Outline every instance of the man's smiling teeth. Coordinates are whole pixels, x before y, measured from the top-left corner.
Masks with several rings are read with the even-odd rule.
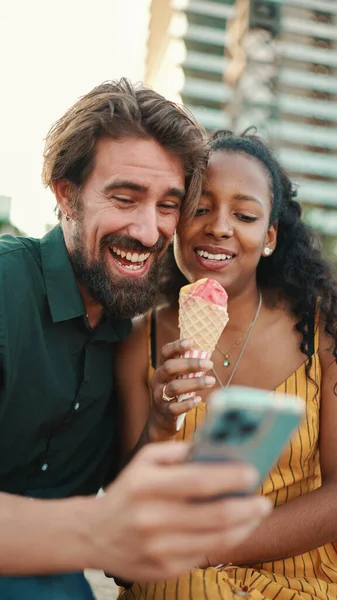
[[[206,258],[210,260],[227,260],[232,258],[232,255],[220,254],[212,254],[206,251],[200,250],[196,250],[196,253],[200,256],[204,258]]]
[[[139,254],[137,253],[126,252],[114,246],[114,247],[110,248],[114,254],[116,254],[122,258],[124,258],[129,261],[133,263],[141,263],[145,262],[150,255],[150,253]]]
[[[122,266],[126,269],[128,270],[132,270],[134,271],[139,270],[142,268],[143,264],[129,264],[131,265],[124,264],[117,259],[116,258],[116,262]]]
[[[114,246],[110,247],[110,251],[115,255],[115,259],[123,268],[134,271],[139,270],[143,267],[145,262],[151,254],[149,252],[141,254],[136,253],[132,252],[126,252]],[[123,259],[130,262],[132,264],[128,264],[117,259],[119,256]]]

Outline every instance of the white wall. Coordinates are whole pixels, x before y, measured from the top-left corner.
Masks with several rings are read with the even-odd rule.
[[[43,189],[40,179],[42,164],[43,140],[50,126],[76,99],[104,80],[126,76],[135,81],[141,80],[143,76],[149,0],[32,0],[0,0],[0,194],[12,197],[12,221],[30,235],[43,235],[45,223],[56,221],[53,213],[54,199],[51,193]]]

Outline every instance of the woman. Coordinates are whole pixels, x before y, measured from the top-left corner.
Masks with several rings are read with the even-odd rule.
[[[307,226],[301,221],[299,204],[295,200],[291,182],[263,142],[255,135],[236,136],[229,132],[220,132],[212,138],[207,179],[197,211],[189,225],[178,230],[174,240],[174,256],[180,271],[172,264],[162,273],[161,290],[169,301],[148,317],[139,320],[130,339],[125,344],[124,364],[119,364],[119,383],[125,414],[125,438],[127,451],[134,446],[146,422],[149,442],[174,437],[177,414],[188,411],[184,425],[177,438],[190,438],[204,418],[208,393],[213,384],[225,387],[230,383],[298,394],[306,400],[306,418],[261,487],[261,493],[269,497],[276,507],[245,544],[237,547],[230,556],[207,556],[203,565],[177,580],[155,585],[134,583],[131,588],[120,593],[123,599],[193,599],[246,597],[255,600],[274,600],[332,599],[337,597],[337,486],[337,289],[328,265],[321,255],[315,240]],[[181,284],[204,277],[215,277],[229,293],[228,312],[230,318],[213,355],[214,375],[184,380],[178,378],[181,374],[208,369],[211,365],[180,358],[185,343],[178,341],[177,296]],[[178,405],[176,398],[179,394],[199,389],[201,396]],[[152,379],[152,406],[149,397],[149,353],[153,367],[158,367]],[[132,386],[128,385],[132,363]]]

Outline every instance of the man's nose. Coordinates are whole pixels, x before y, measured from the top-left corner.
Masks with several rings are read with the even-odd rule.
[[[133,222],[128,226],[128,235],[137,240],[144,246],[149,248],[155,245],[161,235],[158,228],[158,223],[156,210],[148,208],[138,211]]]

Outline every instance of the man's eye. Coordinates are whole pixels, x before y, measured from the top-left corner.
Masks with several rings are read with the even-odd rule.
[[[238,219],[243,221],[246,222],[253,222],[257,220],[257,217],[249,216],[250,215],[245,215],[240,213],[236,213],[236,215],[235,215]]]
[[[132,202],[131,198],[122,196],[119,196],[113,195],[112,198],[120,202],[125,204],[132,203]]]
[[[180,205],[176,204],[168,203],[164,203],[160,204],[160,207],[165,209],[168,210],[178,210],[180,209]]]

